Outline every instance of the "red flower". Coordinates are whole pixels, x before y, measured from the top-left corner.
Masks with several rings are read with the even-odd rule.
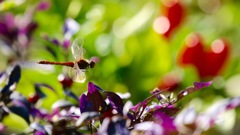
[[[176,1],[177,2],[166,3],[161,7],[163,15],[156,19],[154,23],[154,28],[157,33],[162,34],[168,39],[170,38],[173,31],[178,27],[179,27],[182,22],[184,18],[185,14],[184,8],[180,2]]]
[[[179,57],[178,61],[180,65],[189,65],[189,64],[193,65],[196,69],[198,73],[200,78],[211,77],[218,75],[223,68],[226,63],[229,56],[229,44],[226,40],[222,39],[218,39],[213,42],[212,41],[211,48],[205,49],[200,35],[195,33],[196,34],[191,34],[186,38],[184,48],[182,52],[179,56]]]

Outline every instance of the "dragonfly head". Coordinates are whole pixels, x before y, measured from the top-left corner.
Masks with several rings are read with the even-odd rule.
[[[90,68],[94,68],[96,63],[95,62],[91,60],[89,64]]]
[[[89,66],[90,68],[94,68],[97,62],[98,63],[99,62],[99,58],[97,57],[94,57],[90,58]]]

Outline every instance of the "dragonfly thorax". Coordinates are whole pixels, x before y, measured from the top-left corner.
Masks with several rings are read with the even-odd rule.
[[[91,67],[89,61],[84,59],[80,59],[77,63],[79,68],[82,69],[92,68]]]

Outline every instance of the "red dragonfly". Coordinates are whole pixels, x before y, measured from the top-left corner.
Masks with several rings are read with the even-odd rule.
[[[92,60],[88,60],[83,58],[84,52],[83,46],[84,40],[81,38],[75,39],[71,46],[71,50],[74,58],[76,60],[73,62],[59,62],[43,61],[37,62],[40,64],[60,65],[65,66],[72,67],[69,70],[69,75],[73,80],[73,81],[82,83],[86,80],[86,76],[84,72],[87,68],[93,68],[95,66],[95,62]]]

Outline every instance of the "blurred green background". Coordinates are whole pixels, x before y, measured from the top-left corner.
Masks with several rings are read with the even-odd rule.
[[[213,84],[211,87],[195,93],[185,100],[199,105],[198,108],[202,108],[221,98],[239,96],[240,80],[240,47],[239,43],[240,39],[240,19],[239,15],[240,9],[240,1],[236,0],[184,0],[180,1],[185,11],[184,19],[171,35],[171,38],[168,39],[155,31],[153,26],[154,22],[159,16],[163,15],[163,2],[158,0],[93,0],[59,0],[44,1],[50,3],[50,8],[44,11],[38,11],[34,13],[33,20],[38,23],[38,27],[34,33],[25,61],[29,62],[31,66],[24,66],[22,76],[17,90],[27,96],[34,91],[33,83],[45,83],[50,85],[58,92],[58,96],[46,90],[46,92],[52,97],[45,100],[43,106],[49,109],[49,105],[60,97],[64,97],[61,86],[57,79],[58,75],[62,73],[67,73],[66,69],[60,66],[47,67],[36,64],[39,60],[60,61],[72,60],[70,51],[53,45],[43,39],[43,35],[47,35],[52,38],[63,39],[63,23],[68,18],[72,18],[80,24],[80,30],[73,38],[84,37],[85,58],[90,58],[95,55],[100,59],[95,68],[86,71],[87,79],[84,84],[75,83],[71,89],[79,95],[87,90],[87,82],[92,81],[104,89],[121,93],[130,92],[132,101],[136,103],[148,97],[150,91],[158,86],[165,76],[170,74],[174,76],[178,79],[178,90],[182,90],[196,81],[203,81],[198,75],[194,66],[181,67],[177,62],[178,56],[183,47],[185,39],[191,32],[196,32],[201,34],[206,48],[216,39],[224,37],[230,44],[230,55],[227,63],[218,76],[211,77],[204,80],[205,81],[213,80]],[[0,5],[0,16],[10,12],[16,15],[24,15],[28,9],[34,8],[39,2],[34,0],[5,0]],[[0,59],[0,71],[5,70],[8,66],[9,58],[16,57],[11,53],[6,53],[4,45],[1,45]],[[56,58],[46,50],[46,45],[54,49],[56,53]]]

